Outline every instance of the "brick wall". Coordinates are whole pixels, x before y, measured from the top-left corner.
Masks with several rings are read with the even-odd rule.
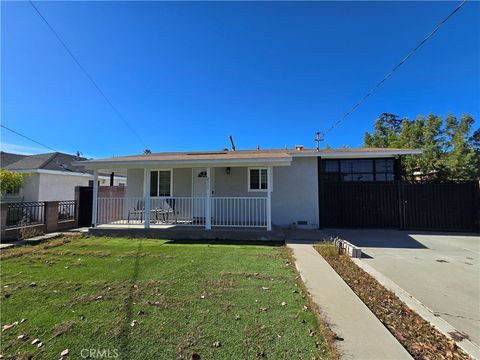
[[[125,193],[125,186],[99,186],[98,189],[98,197],[111,198],[123,198]]]

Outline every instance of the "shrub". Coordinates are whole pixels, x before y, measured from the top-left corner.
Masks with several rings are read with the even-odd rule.
[[[2,195],[10,193],[15,193],[19,191],[23,184],[25,174],[15,172],[3,169],[0,169],[0,191]]]

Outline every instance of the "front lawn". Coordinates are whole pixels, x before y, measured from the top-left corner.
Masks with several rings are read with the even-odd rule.
[[[1,333],[0,354],[4,357],[58,359],[62,350],[69,349],[68,358],[96,357],[100,355],[130,359],[187,359],[200,357],[204,359],[287,358],[306,359],[339,357],[331,343],[331,334],[312,309],[294,268],[287,248],[274,246],[186,244],[158,240],[107,238],[67,238],[55,240],[35,247],[29,246],[3,251],[1,255],[1,325],[17,324]],[[37,338],[44,345],[31,344]]]

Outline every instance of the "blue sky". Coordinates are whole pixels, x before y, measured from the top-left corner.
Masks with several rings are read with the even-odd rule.
[[[135,2],[38,2],[35,4],[152,151],[170,151],[219,149],[229,146],[228,135],[233,134],[238,149],[283,147],[298,144],[314,147],[315,130],[325,130],[368,91],[460,2],[221,2]],[[1,120],[3,124],[56,149],[72,153],[78,150],[87,156],[94,157],[139,153],[145,148],[110,108],[27,2],[1,2]],[[383,87],[329,135],[325,141],[332,146],[359,146],[379,113],[388,112],[410,117],[431,112],[443,115],[470,113],[478,120],[480,116],[480,30],[480,3],[471,1],[449,20],[441,30],[385,83]],[[49,151],[4,130],[1,135],[2,150],[32,153]]]

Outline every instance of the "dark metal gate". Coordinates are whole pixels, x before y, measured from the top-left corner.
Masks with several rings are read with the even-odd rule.
[[[479,231],[479,183],[474,181],[469,182],[422,183],[404,183],[398,184],[401,188],[402,212],[402,227],[406,229],[420,229],[452,231]]]
[[[93,187],[79,187],[79,226],[82,227],[86,227],[86,226],[90,227],[92,223],[92,217],[93,195]]]
[[[369,228],[386,228],[428,230],[461,231],[479,231],[479,201],[480,194],[479,183],[475,181],[468,182],[422,183],[387,182],[383,183],[371,182],[320,182],[320,219],[322,227]]]

